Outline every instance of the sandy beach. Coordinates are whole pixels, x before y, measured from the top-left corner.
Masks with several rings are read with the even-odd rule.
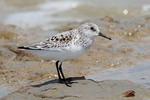
[[[35,18],[32,25],[28,20],[22,22],[18,19],[21,17],[16,18],[15,23],[12,20],[14,17],[26,15],[26,19],[28,14],[24,14],[18,10],[22,3],[15,0],[12,2],[3,2],[10,6],[11,10],[5,8],[1,9],[1,14],[4,15],[0,17],[0,85],[0,100],[68,100],[136,100],[149,100],[150,98],[150,53],[150,15],[146,14],[141,15],[137,16],[137,13],[133,15],[129,13],[126,17],[121,14],[120,15],[112,16],[106,13],[105,14],[101,13],[101,16],[95,14],[96,17],[92,18],[84,18],[89,12],[84,15],[80,14],[80,11],[78,17],[74,21],[70,19],[66,20],[46,23],[50,20],[47,20],[48,17],[44,17],[43,21],[37,23]],[[25,51],[19,50],[16,48],[19,46],[30,44],[47,38],[50,34],[54,33],[67,31],[76,28],[80,25],[86,22],[92,22],[98,25],[102,32],[113,39],[111,41],[104,39],[100,37],[96,38],[94,44],[87,53],[80,57],[76,59],[64,62],[63,64],[63,68],[66,78],[73,77],[73,83],[71,88],[59,83],[57,79],[58,78],[55,66],[55,60],[47,61],[40,58]],[[35,13],[35,7],[40,7],[37,9],[50,9],[40,0],[34,2],[30,2],[30,4],[28,0],[24,5],[25,7],[19,9],[24,12],[30,11]],[[67,3],[72,4],[71,9],[72,11],[69,10],[60,12],[64,14],[71,12],[72,16],[78,11],[81,7],[86,5],[78,5],[78,2],[72,1]],[[39,17],[47,16],[43,11]],[[56,13],[51,16],[60,17],[62,16]],[[26,5],[31,6],[26,8]],[[62,2],[59,2],[61,6]],[[0,4],[2,5],[2,0]],[[82,9],[84,13],[84,9],[82,8]]]

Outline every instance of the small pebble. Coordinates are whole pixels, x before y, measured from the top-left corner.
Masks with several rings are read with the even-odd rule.
[[[50,78],[51,78],[51,76],[47,77]]]
[[[132,36],[132,33],[130,32],[127,34],[130,36]]]
[[[123,93],[124,97],[134,97],[135,95],[135,91],[133,90],[129,90]]]
[[[55,74],[54,77],[58,77],[59,76]]]

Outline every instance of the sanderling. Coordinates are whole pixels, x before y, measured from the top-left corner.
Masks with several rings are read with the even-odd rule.
[[[86,51],[90,48],[93,43],[96,36],[101,36],[110,40],[112,39],[108,37],[101,33],[97,25],[92,23],[86,23],[84,24],[83,24],[76,29],[75,29],[68,31],[56,34],[54,34],[51,36],[46,40],[29,46],[22,46],[17,48],[21,49],[25,49],[31,51],[31,53],[32,53],[44,59],[49,60],[54,60],[56,61],[57,75],[58,73],[59,82],[63,82],[68,86],[70,86],[71,82],[67,81],[64,76],[62,69],[62,63],[63,61],[72,59],[76,58],[80,56]]]

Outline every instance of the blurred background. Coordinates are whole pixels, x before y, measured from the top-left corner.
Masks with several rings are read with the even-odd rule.
[[[16,46],[28,45],[34,42],[47,39],[50,34],[62,32],[77,28],[81,24],[87,22],[92,22],[98,25],[102,33],[103,33],[112,38],[111,42],[102,38],[96,38],[95,42],[90,50],[82,56],[74,60],[67,61],[63,63],[64,72],[66,77],[85,76],[86,79],[90,79],[101,82],[100,85],[96,83],[90,84],[91,82],[83,84],[87,87],[92,87],[92,89],[98,89],[102,91],[98,95],[102,95],[101,99],[109,100],[108,93],[110,96],[110,100],[123,100],[120,91],[124,91],[128,89],[134,89],[136,98],[131,98],[131,100],[149,100],[150,96],[150,0],[0,0],[0,99],[6,96],[10,100],[18,100],[13,98],[15,97],[19,100],[28,100],[21,97],[30,97],[31,100],[40,100],[48,97],[59,98],[64,93],[64,98],[68,96],[68,93],[73,93],[72,97],[76,98],[76,94],[71,89],[65,93],[63,90],[67,90],[66,85],[54,83],[38,88],[34,88],[29,86],[33,85],[57,79],[57,75],[54,61],[45,61],[36,56],[24,51],[18,50]],[[78,94],[82,97],[86,96],[84,100],[90,99],[88,98],[96,94],[90,91],[84,91],[85,92],[89,92],[86,95]],[[79,82],[75,90],[79,90],[79,93],[83,85]],[[58,94],[55,95],[54,91],[57,91]],[[29,87],[32,89],[28,89],[28,85]],[[112,87],[116,85],[116,88]],[[25,92],[19,92],[23,90]]]
[[[24,0],[26,1],[18,0],[0,0],[0,23],[17,25],[18,26],[22,28],[29,29],[36,29],[36,28],[47,31],[65,23],[72,22],[79,22],[83,21],[87,19],[92,19],[99,18],[105,16],[111,16],[119,18],[134,18],[138,16],[150,15],[150,1],[148,0]]]

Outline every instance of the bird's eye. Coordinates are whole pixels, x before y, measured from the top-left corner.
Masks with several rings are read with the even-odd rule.
[[[89,28],[93,31],[96,31],[94,27]]]

